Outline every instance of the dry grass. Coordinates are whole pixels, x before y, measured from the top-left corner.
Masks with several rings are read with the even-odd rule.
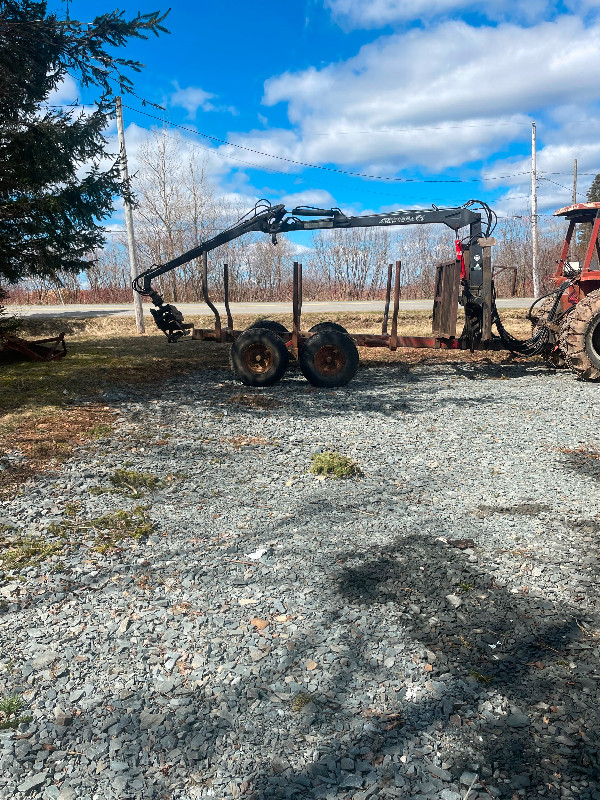
[[[107,389],[118,387],[151,390],[170,378],[203,369],[228,369],[229,346],[188,340],[173,344],[148,321],[146,335],[136,335],[133,318],[102,317],[93,319],[53,320],[23,320],[20,334],[31,339],[66,331],[68,352],[66,358],[48,363],[22,362],[0,365],[0,452],[17,451],[26,457],[19,465],[3,470],[2,494],[11,493],[23,481],[36,472],[56,466],[81,442],[110,434],[115,411],[103,402],[102,396]],[[374,349],[362,348],[361,359],[366,366],[392,362],[410,365],[446,361],[503,361],[508,357],[506,353],[475,353],[400,349],[394,353],[381,348]],[[338,322],[352,332],[381,332],[381,317],[378,313],[307,314],[303,316],[303,330],[326,318]],[[410,311],[401,313],[399,328],[400,335],[428,335],[431,331],[431,313],[427,311]],[[250,408],[271,408],[279,403],[263,394],[246,392],[230,397],[227,402]],[[529,336],[530,326],[525,320],[526,310],[506,310],[502,317],[513,334],[523,337]],[[242,330],[257,319],[256,315],[241,315],[235,318],[235,327]],[[291,327],[291,314],[275,314],[271,318]],[[199,326],[209,327],[211,320],[207,317],[188,319]]]

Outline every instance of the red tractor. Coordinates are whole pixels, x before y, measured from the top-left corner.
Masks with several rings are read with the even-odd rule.
[[[568,219],[569,223],[556,272],[553,277],[556,289],[537,303],[531,314],[534,330],[547,329],[549,340],[546,353],[550,360],[557,365],[566,365],[584,380],[600,380],[600,202],[589,202],[571,205],[556,211],[554,215]],[[569,260],[568,256],[577,223],[591,228],[583,264]]]

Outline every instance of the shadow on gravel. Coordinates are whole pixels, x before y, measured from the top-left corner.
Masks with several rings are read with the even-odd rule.
[[[575,473],[587,480],[600,481],[600,451],[594,448],[587,448],[582,446],[577,448],[561,448],[561,452],[564,456],[563,463],[566,469]]]
[[[369,730],[341,746],[334,757],[362,761],[363,778],[352,784],[353,774],[337,771],[337,780],[319,781],[326,772],[320,761],[299,772],[290,766],[263,776],[270,785],[255,781],[253,798],[341,797],[354,800],[373,796],[363,782],[371,769],[380,790],[390,788],[390,797],[404,797],[405,776],[412,775],[411,796],[426,797],[444,789],[434,768],[428,776],[429,750],[415,750],[410,738],[433,732],[438,741],[445,741],[452,760],[451,779],[457,782],[465,769],[474,770],[483,782],[475,781],[471,798],[533,796],[560,797],[566,785],[576,798],[595,798],[600,764],[600,711],[597,704],[598,620],[583,619],[580,610],[531,595],[526,585],[517,594],[497,584],[492,576],[468,561],[468,555],[441,541],[425,540],[417,534],[397,538],[391,545],[361,551],[341,551],[333,557],[339,566],[335,587],[342,601],[324,619],[345,630],[347,668],[338,668],[331,690],[343,692],[358,672],[376,683],[383,667],[371,655],[376,640],[356,635],[350,618],[353,612],[384,619],[390,603],[401,610],[406,623],[406,640],[416,646],[415,669],[428,677],[423,695],[409,674],[397,681],[397,692],[386,692],[383,705],[355,709],[370,722]],[[316,732],[329,721],[334,709],[320,708],[306,732]],[[409,766],[413,755],[424,766],[420,795]],[[411,754],[404,767],[389,763],[389,753]]]

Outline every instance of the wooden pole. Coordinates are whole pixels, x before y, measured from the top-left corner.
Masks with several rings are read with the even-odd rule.
[[[130,268],[130,277],[132,282],[137,278],[138,273],[132,210],[131,204],[124,195],[125,224],[126,222]],[[116,96],[115,101],[120,157],[120,167],[121,179],[124,183],[128,181],[128,170],[125,143],[121,96]],[[143,316],[142,296],[134,290],[133,299],[137,333],[145,333],[145,328]]]
[[[574,160],[573,183],[573,188],[572,203],[575,204],[577,203],[577,175],[578,165],[576,157]]]
[[[540,282],[538,268],[538,236],[537,213],[537,181],[536,158],[536,123],[532,121],[532,144],[531,167],[531,221],[532,243],[532,265],[533,291],[534,297],[540,296]]]

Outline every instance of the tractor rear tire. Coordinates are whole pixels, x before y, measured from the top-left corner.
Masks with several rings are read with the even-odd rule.
[[[309,338],[301,349],[298,358],[302,372],[308,381],[314,386],[332,388],[344,386],[354,377],[358,369],[359,357],[357,348],[353,340],[345,333],[336,330],[326,329],[314,334]]]
[[[560,334],[557,334],[553,331],[549,331],[549,341],[541,355],[548,364],[555,368],[567,368],[567,361],[560,345]],[[556,300],[556,296],[554,295],[546,298],[536,305],[532,313],[532,337],[536,334],[544,327],[541,321],[546,319]],[[558,310],[560,313],[560,305]]]
[[[261,328],[248,328],[232,344],[230,356],[230,365],[237,378],[244,384],[249,386],[264,387],[271,386],[282,378],[287,368],[289,360],[289,355],[286,345],[277,334],[269,330]]]
[[[325,321],[316,324],[309,329],[308,333],[317,333],[326,330],[333,330],[337,331],[341,333],[347,333],[347,330],[341,325],[337,323],[330,321]]]
[[[583,380],[592,381],[600,381],[600,289],[591,292],[574,307],[567,317],[561,337],[561,348],[565,354],[568,366]]]

